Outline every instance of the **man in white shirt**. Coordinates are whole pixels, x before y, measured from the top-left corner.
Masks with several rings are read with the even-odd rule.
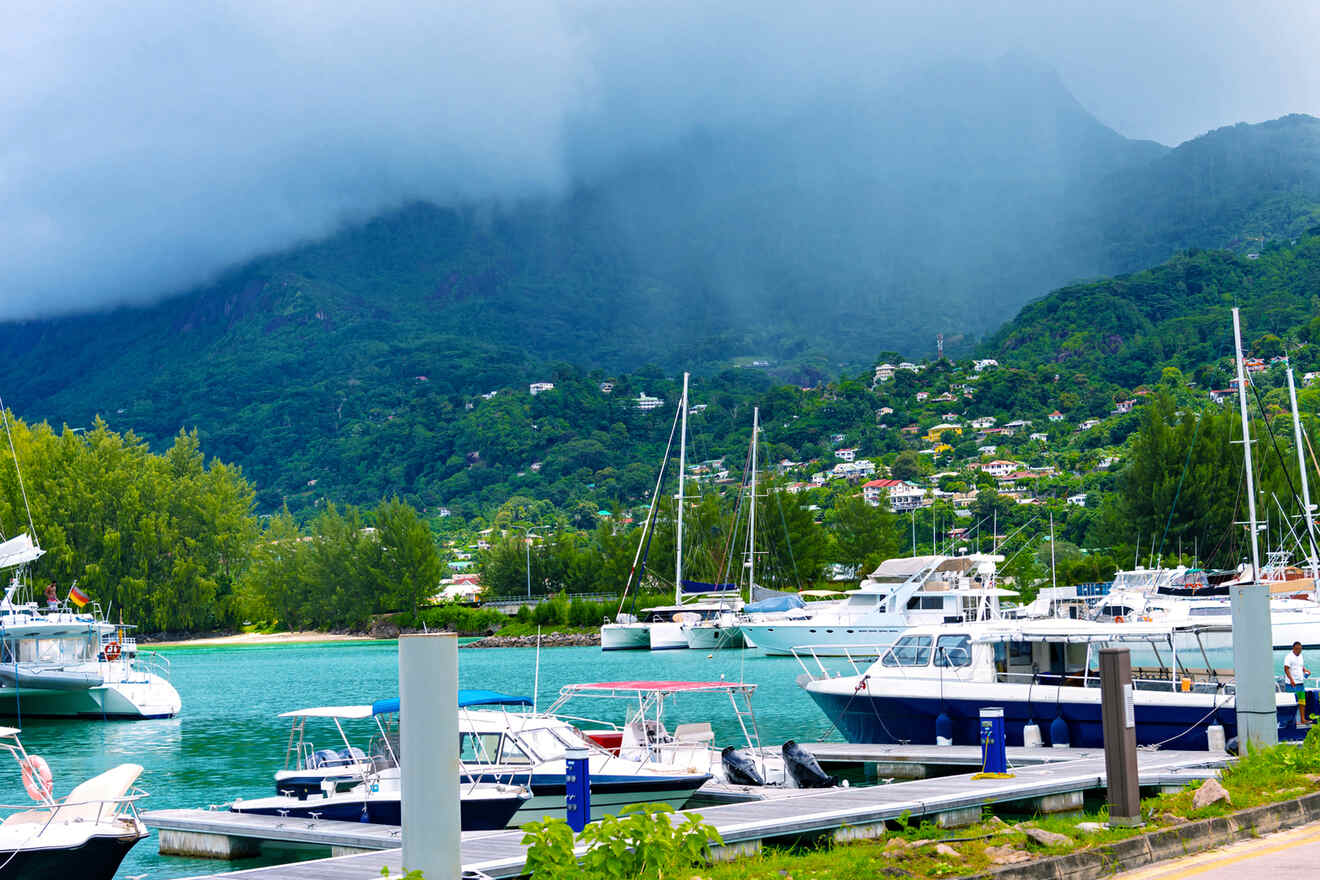
[[[1297,696],[1299,707],[1301,724],[1309,724],[1306,705],[1306,696],[1304,686],[1305,679],[1310,676],[1310,670],[1305,667],[1302,655],[1302,643],[1298,641],[1293,644],[1291,651],[1286,657],[1284,663],[1284,672],[1287,683]]]

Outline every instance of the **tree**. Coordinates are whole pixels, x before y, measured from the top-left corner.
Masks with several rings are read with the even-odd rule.
[[[395,609],[417,610],[436,595],[445,568],[430,529],[413,508],[396,497],[378,504],[373,517],[381,551],[378,565],[373,573],[389,607]]]
[[[896,518],[883,502],[878,506],[869,505],[860,494],[850,494],[837,501],[833,512],[832,527],[837,561],[850,567],[858,567],[861,571],[870,572],[885,559],[898,555],[902,542]]]
[[[891,475],[894,479],[908,481],[915,480],[920,474],[921,467],[920,458],[914,450],[905,450],[900,452],[890,468]]]

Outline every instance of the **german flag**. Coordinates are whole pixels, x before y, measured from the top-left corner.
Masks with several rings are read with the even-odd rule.
[[[78,588],[75,583],[71,588],[68,596],[68,600],[78,607],[81,608],[87,605],[91,598]]]

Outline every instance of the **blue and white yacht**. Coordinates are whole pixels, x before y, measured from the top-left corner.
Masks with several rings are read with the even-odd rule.
[[[1026,727],[1035,725],[1042,742],[1053,745],[1103,746],[1098,661],[1100,647],[1128,645],[1137,662],[1153,664],[1133,667],[1133,707],[1138,744],[1180,749],[1207,749],[1210,725],[1219,725],[1227,739],[1236,735],[1235,688],[1231,669],[1218,668],[1211,658],[1222,655],[1204,646],[1205,628],[1146,624],[1113,624],[1057,619],[921,626],[910,628],[872,664],[840,675],[805,649],[798,657],[807,673],[799,682],[849,742],[936,744],[938,738],[951,739],[953,744],[974,745],[979,742],[979,712],[984,707],[1003,707],[1008,744],[1022,745]],[[1290,691],[1275,693],[1280,739],[1299,739],[1305,732],[1296,725],[1297,699]]]

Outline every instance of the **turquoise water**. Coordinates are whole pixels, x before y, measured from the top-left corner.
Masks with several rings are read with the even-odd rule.
[[[137,762],[145,767],[139,785],[150,793],[141,808],[200,807],[273,794],[272,774],[282,765],[289,724],[276,717],[280,712],[317,705],[364,703],[397,694],[397,646],[393,641],[305,645],[169,648],[173,683],[183,698],[183,712],[175,719],[131,722],[33,720],[24,722],[22,738],[29,751],[45,756],[54,771],[57,795],[66,793],[73,785],[121,762]],[[791,738],[810,741],[828,738],[829,723],[793,680],[802,670],[792,658],[768,658],[755,651],[699,652],[602,652],[597,648],[554,648],[541,651],[539,702],[545,708],[565,683],[627,679],[743,680],[760,685],[753,701],[763,739],[768,744]],[[505,648],[460,651],[460,684],[530,695],[535,674],[536,649]],[[161,857],[154,835],[132,850],[118,876],[146,874],[146,880],[161,880],[247,868],[264,863],[257,860],[229,862]],[[722,744],[738,742],[737,725],[725,697],[687,695],[676,704],[676,721],[711,721]],[[15,768],[0,771],[0,804],[29,804]],[[622,705],[607,701],[575,701],[574,714],[621,721]]]

